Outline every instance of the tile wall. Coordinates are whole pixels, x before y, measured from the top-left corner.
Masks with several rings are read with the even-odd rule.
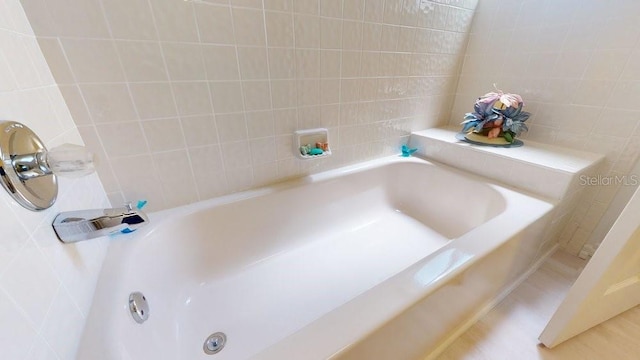
[[[640,15],[640,2],[633,0],[621,0],[612,2],[571,0],[482,0],[477,8],[464,61],[450,123],[458,124],[478,96],[492,90],[494,82],[502,90],[521,94],[526,102],[526,109],[534,114],[529,121],[530,131],[523,138],[606,155],[606,163],[600,173],[606,178],[602,186],[589,186],[587,193],[568,222],[560,241],[571,253],[577,253],[598,225],[619,188],[624,185],[624,181],[616,183],[615,176],[628,175],[640,151],[640,31],[636,21]],[[611,225],[616,216],[610,216],[603,220]]]
[[[59,198],[53,208],[42,212],[32,212],[21,207],[2,189],[0,193],[0,220],[2,232],[0,236],[0,359],[73,359],[79,339],[92,298],[98,274],[107,245],[102,239],[73,245],[63,245],[56,238],[50,225],[53,218],[59,211],[86,208],[99,208],[107,205],[108,201],[97,174],[76,180],[60,179]],[[15,0],[0,0],[0,120],[17,120],[32,128],[50,148],[66,142],[82,145],[82,140],[50,71],[19,1]]]
[[[98,172],[112,203],[141,198],[149,199],[151,210],[167,208],[346,164],[397,153],[411,131],[445,123],[453,101],[467,35],[477,0],[129,0],[21,0],[40,45],[85,142],[104,159]],[[296,129],[329,127],[333,157],[305,162],[294,158],[292,134]]]

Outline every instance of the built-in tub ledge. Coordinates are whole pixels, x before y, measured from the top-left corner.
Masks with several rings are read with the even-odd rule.
[[[457,140],[455,136],[460,129],[447,127],[445,128],[433,128],[412,133],[410,139],[410,146],[418,149],[417,153],[424,157],[464,170],[477,174],[552,200],[563,200],[581,190],[581,178],[595,173],[603,159],[603,155],[563,148],[524,139],[524,146],[513,148],[504,148],[474,145]]]

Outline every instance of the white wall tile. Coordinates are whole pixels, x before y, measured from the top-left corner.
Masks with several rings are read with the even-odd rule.
[[[71,67],[76,80],[80,83],[95,82],[124,82],[125,78],[114,44],[112,40],[74,39],[69,38],[61,40],[64,51]]]
[[[160,184],[164,193],[167,207],[174,207],[195,202],[198,198],[197,190],[186,149],[177,151],[172,151],[154,155],[153,159],[156,169],[164,169],[168,168],[174,170],[169,172],[160,170],[161,176]]]
[[[630,49],[623,49],[619,50],[598,50],[593,53],[591,57],[591,60],[583,76],[585,79],[604,80],[617,80],[628,61],[631,52]]]
[[[241,82],[212,82],[209,84],[211,93],[214,110],[217,113],[227,113],[243,111],[244,110]]]
[[[173,93],[179,115],[188,115],[209,114],[213,113],[209,91],[207,82],[174,82],[172,85]]]
[[[166,67],[163,58],[162,50],[158,44],[154,42],[122,41],[116,41],[116,46],[126,77],[129,82],[146,81],[167,81],[168,79]]]
[[[16,34],[8,31],[2,31],[0,34],[0,42],[5,50],[4,53],[6,54],[4,58],[9,68],[14,75],[14,80],[18,88],[26,88],[35,87],[41,85],[37,70],[28,51],[26,43],[35,40],[25,35]]]
[[[28,360],[45,360],[49,359],[58,360],[59,358],[51,347],[47,343],[42,337],[38,337],[35,341],[30,351],[26,358]]]
[[[640,80],[640,50],[634,50],[629,59],[626,65],[622,74],[623,79],[628,80],[636,81]]]
[[[129,85],[134,104],[140,119],[149,119],[170,117],[177,115],[176,108],[174,101],[171,85],[168,83],[134,83]]]
[[[154,23],[151,9],[147,0],[108,0],[102,2],[105,16],[108,21],[112,35],[116,39],[141,40],[157,40],[157,33]]]
[[[271,79],[291,79],[296,77],[296,53],[293,49],[277,48],[269,48],[268,51],[269,74]]]
[[[308,80],[300,80],[297,82],[298,106],[306,106],[319,105],[320,101],[319,94],[320,88],[320,84],[319,80],[310,79]]]
[[[318,17],[309,15],[295,14],[294,17],[294,26],[295,46],[299,48],[320,48],[320,20]]]
[[[197,170],[204,176],[196,176],[196,183],[198,192],[202,198],[210,198],[221,195],[228,192],[228,188],[220,147],[217,145],[210,145],[208,146],[189,149],[189,155],[193,164],[198,164]]]
[[[266,30],[267,46],[289,47],[293,47],[294,40],[293,17],[288,13],[265,11]]]
[[[95,126],[79,126],[78,130],[88,150],[92,152],[97,157],[98,161],[95,163],[96,169],[104,188],[106,192],[111,192],[118,191],[120,187],[113,173],[109,159],[106,154],[99,136],[96,130]]]
[[[41,38],[37,40],[40,48],[47,59],[47,62],[56,82],[59,84],[71,84],[76,83],[64,53],[58,39],[50,38]]]
[[[253,139],[249,142],[251,154],[251,158],[252,164],[257,165],[272,163],[275,163],[276,159],[276,152],[275,141],[274,137],[267,137],[265,138]]]
[[[249,141],[238,141],[221,144],[222,153],[223,159],[227,172],[234,170],[245,169],[251,165],[251,157],[249,145]],[[237,182],[241,180],[237,178],[237,172],[235,181],[231,180],[229,186],[233,186]],[[243,184],[245,184],[243,179]],[[244,187],[245,185],[240,186]]]
[[[296,63],[295,67],[296,71],[296,77],[300,79],[315,78],[320,78],[320,54],[319,50],[313,49],[300,49],[296,51]]]
[[[298,0],[294,1],[294,12],[302,13],[307,14],[317,15],[319,10],[319,0]]]
[[[165,119],[151,120],[142,122],[143,129],[151,151],[155,152],[179,149],[185,147],[184,136],[183,138],[180,122],[177,118]]]
[[[380,41],[382,30],[383,25],[376,23],[371,23],[365,22],[363,26],[363,32],[362,49],[366,51],[375,51],[380,49]],[[417,51],[417,47],[414,47],[413,51]]]
[[[0,329],[0,343],[3,349],[3,356],[13,359],[25,358],[28,352],[32,341],[37,337],[37,332],[32,325],[29,324],[23,313],[8,297],[4,292],[0,290],[0,315],[3,320],[3,325]]]
[[[231,0],[231,5],[234,6],[243,7],[247,7],[259,9],[262,9],[262,0]]]
[[[320,14],[323,16],[328,17],[341,18],[342,16],[343,4],[343,0],[320,0]]]
[[[166,203],[162,189],[156,176],[156,170],[151,155],[145,154],[122,158],[114,158],[111,163],[118,182],[121,186],[123,190],[124,199],[145,199],[149,201],[146,207],[147,211],[155,211],[166,207]]]
[[[254,184],[260,184],[256,186],[261,186],[270,184],[277,181],[279,177],[278,174],[277,162],[270,162],[272,163],[258,164],[253,164],[253,180]]]
[[[232,168],[227,171],[227,180],[229,185],[229,191],[233,192],[242,191],[246,190],[250,188],[254,182],[253,172],[253,168],[250,166],[246,166],[241,168]]]
[[[362,20],[364,16],[364,12],[365,2],[364,0],[353,0],[349,1],[345,1],[343,9],[343,16],[345,19]]]
[[[359,21],[343,21],[342,28],[342,48],[345,50],[360,50],[362,47],[362,37],[363,23]]]
[[[110,157],[129,156],[147,153],[148,149],[140,124],[136,122],[129,122],[125,123],[113,123],[96,125],[96,129],[99,134],[106,153]],[[114,160],[110,162],[114,165]]]
[[[293,4],[292,1],[294,0],[263,0],[265,9],[272,10],[287,11],[291,12],[293,8]]]
[[[339,78],[341,69],[341,51],[326,50],[321,50],[320,54],[321,78]]]
[[[640,103],[638,102],[640,95],[640,81],[625,81],[622,78],[621,81],[617,81],[607,104],[608,107],[618,109],[640,110]]]
[[[198,30],[195,19],[195,13],[191,2],[164,0],[157,0],[151,2],[154,17],[158,34],[161,41],[194,42],[198,42]]]
[[[79,86],[82,96],[91,116],[92,121],[96,124],[100,123],[119,122],[135,120],[138,117],[128,88],[125,84],[84,84]],[[77,105],[81,108],[81,103]],[[70,108],[75,109],[75,107]]]
[[[195,10],[197,17],[198,26],[200,37],[200,41],[204,43],[223,44],[235,44],[235,37],[233,31],[233,22],[231,14],[231,9],[227,6],[213,6],[199,3],[195,5]]]
[[[344,51],[340,54],[342,55],[341,64],[341,76],[344,78],[355,78],[361,75],[360,69],[361,71],[361,52],[357,51]],[[389,74],[393,73],[393,68],[383,68]],[[390,66],[395,66],[395,64],[387,64]],[[393,57],[393,54],[388,56]],[[380,65],[384,66],[383,64]]]
[[[320,47],[323,49],[342,49],[342,22],[340,19],[330,18],[320,18]]]
[[[0,250],[0,274],[2,274],[12,260],[20,251],[25,244],[29,236],[27,231],[8,205],[3,202],[0,205],[0,214],[4,220],[5,218],[7,224],[14,224],[14,226],[9,227],[6,231],[5,239],[1,245]]]
[[[246,112],[246,118],[248,134],[248,138],[255,138],[272,137],[275,135],[274,120],[273,112],[269,110],[267,111]]]
[[[263,12],[257,10],[238,8],[232,8],[233,22],[234,29],[237,45],[261,46],[266,46],[266,39]]]
[[[188,147],[203,146],[218,143],[218,135],[216,123],[214,117],[211,115],[200,115],[198,116],[192,116],[182,117],[182,126],[184,133],[186,144]]]
[[[5,92],[13,91],[17,89],[18,85],[17,84],[16,79],[12,71],[4,57],[5,56],[0,56],[0,91]]]
[[[30,22],[34,23],[32,27],[31,36],[36,31],[40,36],[55,35],[57,32],[54,22],[48,9],[46,4],[46,0],[27,0],[20,2],[25,12],[30,14],[28,22],[23,20],[28,27]],[[19,14],[23,9],[18,9],[10,10],[8,3],[5,3],[6,13],[2,15],[6,16],[6,25],[5,29],[17,30],[16,26],[20,25],[20,19],[18,18],[23,16]]]
[[[74,357],[76,352],[76,345],[72,342],[68,341],[69,338],[76,339],[81,336],[83,327],[83,317],[76,305],[74,304],[69,295],[63,287],[60,287],[53,302],[42,331],[42,336],[52,347],[60,359],[70,359]]]
[[[203,59],[202,50],[199,45],[187,43],[163,43],[162,48],[166,64],[170,79],[174,81],[197,80],[204,80],[206,76]]]
[[[269,81],[243,81],[242,87],[245,104],[245,109],[248,111],[254,111],[271,109],[272,107]]]
[[[202,0],[203,3],[215,4],[224,5],[229,5],[230,1],[231,0]]]
[[[207,77],[210,80],[237,80],[240,78],[239,73],[238,60],[236,48],[232,46],[227,46],[205,45],[202,49]]]
[[[66,86],[59,86],[60,92],[69,111],[73,119],[77,125],[87,125],[92,123],[91,116],[90,116],[86,105],[78,86],[72,85]]]
[[[381,23],[383,20],[384,9],[384,5],[385,1],[383,0],[366,0],[365,5],[364,17],[365,21],[373,22],[377,22]]]
[[[44,322],[46,315],[60,285],[59,281],[51,270],[39,249],[32,241],[28,241],[7,266],[0,278],[0,286],[5,292],[9,293],[14,300],[24,312],[31,325],[37,327]]]
[[[238,47],[237,50],[241,79],[247,80],[269,79],[269,70],[267,56],[267,52],[265,47]]]
[[[89,0],[78,3],[72,0],[55,0],[47,2],[46,8],[50,15],[58,36],[89,38],[109,38],[109,32],[101,7],[100,0]]]
[[[295,107],[297,103],[297,89],[295,80],[272,80],[270,83],[271,87],[272,103],[274,109],[289,108]]]
[[[247,126],[244,114],[238,113],[236,114],[228,114],[218,115],[216,118],[216,122],[220,141],[223,143],[247,139]]]
[[[630,26],[631,19],[627,7],[631,2],[605,5],[597,2],[577,2],[573,0],[549,1],[542,6],[534,2],[521,3],[502,0],[482,2],[475,18],[460,81],[450,124],[460,123],[460,116],[472,106],[473,98],[491,90],[491,85],[497,82],[498,87],[510,92],[520,92],[531,107],[532,116],[529,122],[530,130],[524,138],[573,148],[602,153],[607,156],[606,164],[601,171],[603,176],[610,175],[614,165],[624,152],[626,159],[621,161],[621,168],[629,170],[629,164],[638,157],[638,149],[625,149],[637,127],[637,116],[640,88],[636,82],[635,60],[639,44],[640,30],[635,26]],[[578,252],[602,216],[602,205],[610,202],[615,191],[603,191],[598,203],[592,198],[583,201],[585,209],[595,209],[586,221],[584,216],[572,217],[563,233],[563,243],[569,251]],[[491,45],[502,38],[508,38],[508,51],[497,50]],[[457,32],[464,27],[455,20],[447,20],[446,26]],[[503,75],[498,76],[485,70],[494,67],[500,68]],[[465,16],[464,9],[447,9],[461,14],[455,18],[461,19]],[[506,21],[515,16],[519,21]]]

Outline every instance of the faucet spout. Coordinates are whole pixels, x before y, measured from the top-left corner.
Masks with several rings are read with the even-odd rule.
[[[128,204],[123,207],[110,209],[98,209],[63,212],[57,215],[52,224],[54,230],[59,240],[65,243],[71,243],[114,234],[123,233],[130,233],[149,222],[147,215],[143,212],[132,208],[131,204]]]

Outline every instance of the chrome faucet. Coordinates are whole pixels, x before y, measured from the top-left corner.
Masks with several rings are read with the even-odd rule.
[[[110,209],[81,210],[77,211],[63,212],[57,215],[52,224],[58,239],[64,243],[71,243],[103,236],[122,233],[129,233],[146,224],[149,220],[146,214],[140,210],[136,209],[135,210],[130,203],[123,207]]]

